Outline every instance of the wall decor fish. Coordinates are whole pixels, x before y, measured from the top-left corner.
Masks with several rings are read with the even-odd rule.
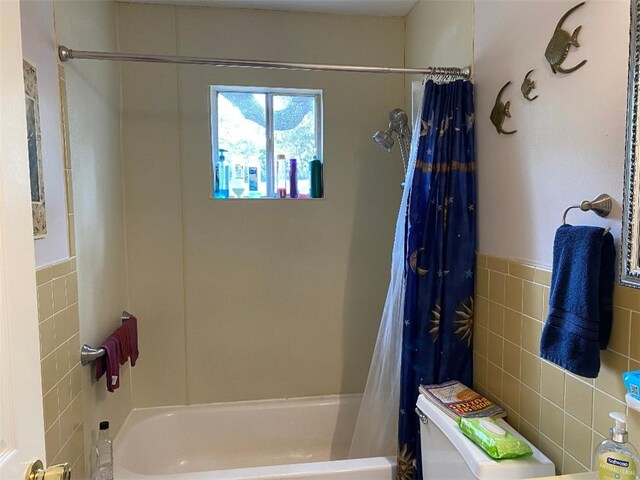
[[[545,51],[545,56],[551,67],[553,74],[559,72],[565,74],[573,72],[585,65],[588,60],[584,60],[573,67],[564,69],[561,65],[568,55],[570,46],[579,47],[578,36],[582,26],[578,26],[572,34],[561,28],[563,23],[569,16],[573,12],[585,4],[585,2],[581,2],[567,11],[561,18],[557,25],[553,35]]]
[[[513,134],[517,132],[517,130],[511,131],[505,131],[502,127],[506,117],[511,118],[510,110],[510,101],[503,103],[501,99],[504,90],[510,85],[511,81],[508,81],[500,90],[498,94],[493,108],[490,115],[490,119],[499,134]]]
[[[532,101],[539,97],[537,95],[531,98],[529,95],[534,88],[535,90],[536,86],[535,81],[531,80],[529,77],[534,70],[532,68],[525,76],[523,82],[521,86],[521,91],[525,99]]]

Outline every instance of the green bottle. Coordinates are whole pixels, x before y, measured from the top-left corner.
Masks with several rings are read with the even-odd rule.
[[[315,155],[310,163],[310,198],[323,198],[323,163]]]

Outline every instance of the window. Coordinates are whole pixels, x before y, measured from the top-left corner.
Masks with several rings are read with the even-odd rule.
[[[322,92],[318,90],[248,87],[211,86],[211,115],[213,190],[213,198],[306,198],[319,196],[317,182],[321,180],[321,164],[311,164],[314,159],[322,160]],[[295,163],[295,172],[291,172],[291,163]],[[311,188],[312,176],[316,187]]]

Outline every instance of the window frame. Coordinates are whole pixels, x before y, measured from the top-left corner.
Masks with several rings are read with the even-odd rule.
[[[223,200],[240,200],[280,199],[277,195],[275,184],[275,146],[273,116],[273,96],[291,96],[312,97],[315,101],[316,154],[318,159],[323,160],[323,89],[311,89],[280,87],[263,87],[216,85],[209,85],[210,102],[211,168],[211,198],[215,198],[215,167],[219,157],[218,130],[218,94],[223,93],[265,94],[265,98],[266,132],[266,179],[267,189],[266,196],[254,198],[227,198]]]

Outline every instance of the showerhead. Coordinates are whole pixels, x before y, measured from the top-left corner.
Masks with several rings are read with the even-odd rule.
[[[383,148],[390,152],[394,144],[394,140],[391,134],[393,130],[389,129],[385,131],[376,131],[372,138],[375,143],[382,148]]]
[[[402,132],[404,128],[408,126],[408,116],[401,108],[397,108],[389,112],[389,128],[394,130],[398,132],[398,133]]]

